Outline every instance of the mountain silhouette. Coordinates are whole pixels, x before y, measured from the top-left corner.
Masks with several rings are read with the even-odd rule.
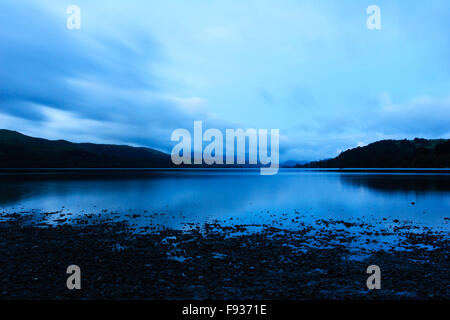
[[[417,138],[413,140],[384,140],[372,143],[366,146],[350,149],[342,153],[335,158],[320,161],[316,161],[303,165],[298,165],[295,167],[318,168],[450,168],[450,139],[434,139],[430,140]]]
[[[55,141],[30,137],[14,131],[6,130],[0,130],[0,168],[142,168],[165,167],[173,166],[169,155],[150,148],[135,147],[120,145],[99,144],[87,143],[74,143],[63,140],[59,140]]]

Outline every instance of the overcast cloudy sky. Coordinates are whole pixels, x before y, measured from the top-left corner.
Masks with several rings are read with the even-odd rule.
[[[313,160],[335,156],[342,150],[386,138],[450,138],[450,2],[445,0],[419,1],[387,0],[359,1],[211,0],[124,1],[104,0],[40,0],[32,1],[0,0],[0,128],[12,129],[34,136],[80,142],[121,143],[152,147],[169,152],[174,143],[170,141],[170,133],[177,128],[192,129],[194,120],[203,120],[204,127],[227,128],[279,128],[281,159]],[[67,7],[73,3],[81,8],[81,30],[70,30],[66,28]],[[366,9],[371,3],[381,7],[381,30],[368,30]]]

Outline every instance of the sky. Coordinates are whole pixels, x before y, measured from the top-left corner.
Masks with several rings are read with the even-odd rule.
[[[419,1],[387,0],[293,1],[283,0],[191,0],[187,1],[43,0],[30,1],[0,0],[0,128],[15,130],[33,136],[82,142],[109,143],[145,146],[168,152],[176,144],[169,139],[174,129],[185,128],[192,131],[194,120],[202,120],[204,128],[280,129],[280,160],[317,160],[336,156],[342,151],[383,139],[450,138],[450,2],[445,0]],[[368,5],[376,5],[380,8],[381,30],[371,30],[366,26]],[[67,29],[67,8],[76,4],[82,12],[80,29]]]

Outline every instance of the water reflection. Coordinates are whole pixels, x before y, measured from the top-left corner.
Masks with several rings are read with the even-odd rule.
[[[410,174],[375,174],[359,173],[345,174],[346,173],[340,175],[341,180],[346,184],[351,186],[364,187],[377,191],[389,193],[396,192],[405,192],[414,191],[419,193],[422,192],[450,191],[450,175],[446,174],[420,174],[416,173]]]
[[[180,171],[105,171],[10,173],[0,175],[0,207],[6,211],[25,211],[34,210],[45,212],[63,210],[79,214],[101,212],[105,210],[119,212],[125,219],[129,211],[162,213],[158,223],[177,228],[184,221],[199,222],[211,219],[227,220],[232,218],[249,223],[271,222],[275,216],[288,215],[282,218],[287,224],[292,216],[300,214],[306,217],[344,219],[350,217],[396,217],[400,219],[412,219],[430,225],[438,225],[450,211],[450,175],[431,173],[383,173],[315,172],[300,170],[281,170],[277,176],[260,176],[258,170]],[[143,220],[141,224],[149,223]]]

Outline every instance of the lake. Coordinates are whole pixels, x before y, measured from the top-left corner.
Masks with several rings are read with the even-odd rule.
[[[3,212],[31,213],[37,215],[47,212],[71,213],[74,218],[89,214],[98,214],[105,217],[128,220],[133,217],[133,224],[141,227],[150,224],[179,229],[184,228],[187,223],[201,223],[215,221],[248,224],[266,224],[289,229],[297,227],[291,220],[298,215],[304,221],[319,219],[341,219],[380,220],[384,218],[390,221],[394,219],[405,220],[428,227],[447,228],[442,221],[450,214],[450,174],[446,172],[437,173],[425,170],[418,172],[383,172],[379,171],[361,172],[294,169],[281,169],[276,176],[261,176],[258,170],[229,169],[215,170],[187,170],[54,170],[21,172],[5,171],[0,174],[0,207]],[[55,223],[56,217],[49,215],[46,222]]]
[[[117,299],[256,299],[431,299],[448,299],[449,250],[450,174],[428,170],[413,172],[407,170],[358,172],[346,170],[316,170],[282,169],[276,176],[261,176],[258,170],[227,169],[167,170],[51,170],[3,171],[0,175],[0,259],[3,274],[0,292],[20,298],[73,298],[75,293],[66,288],[66,267],[75,263],[82,270],[84,290],[76,292],[78,298],[95,299],[110,297]],[[368,265],[381,268],[382,290],[367,290]],[[33,279],[31,288],[25,286],[27,279]]]

